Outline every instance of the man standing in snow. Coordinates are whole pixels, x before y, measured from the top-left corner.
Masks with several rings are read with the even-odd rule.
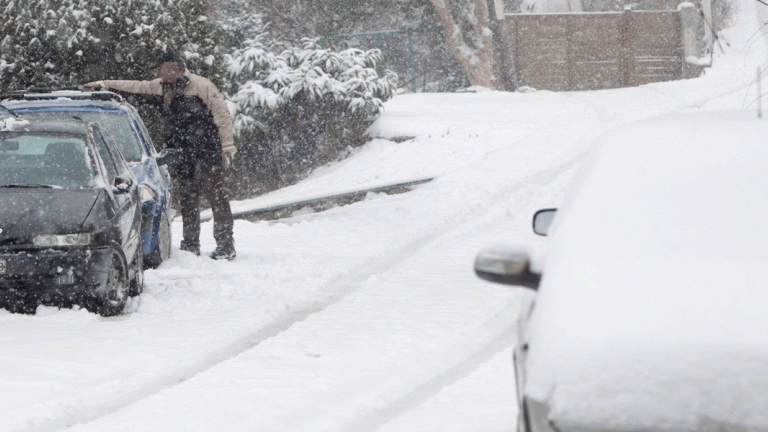
[[[88,88],[104,88],[142,95],[141,100],[158,108],[164,121],[164,139],[166,148],[178,158],[174,169],[178,184],[183,225],[183,239],[179,249],[200,255],[200,230],[199,205],[200,194],[204,193],[211,206],[214,219],[214,237],[218,245],[210,258],[232,260],[236,257],[233,235],[233,219],[224,180],[224,171],[228,169],[232,158],[237,150],[234,144],[232,122],[228,108],[221,94],[211,81],[187,71],[183,60],[170,52],[162,55],[155,66],[157,79],[149,81],[113,80],[95,81],[84,85]]]

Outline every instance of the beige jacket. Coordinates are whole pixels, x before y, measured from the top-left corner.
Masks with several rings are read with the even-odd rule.
[[[190,97],[197,96],[201,98],[211,112],[218,130],[223,154],[234,155],[237,151],[234,144],[232,119],[226,102],[214,84],[209,80],[185,70],[182,74],[189,79],[183,95]],[[94,82],[102,87],[132,93],[155,95],[162,95],[162,87],[161,78],[148,81],[126,80],[106,80]]]

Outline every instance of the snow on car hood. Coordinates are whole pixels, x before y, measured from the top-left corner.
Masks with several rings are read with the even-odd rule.
[[[636,430],[640,429],[695,430],[708,421],[768,431],[768,223],[768,124],[747,113],[708,113],[645,123],[605,137],[582,175],[573,198],[563,209],[552,228],[551,250],[545,262],[541,287],[524,337],[529,343],[527,395],[550,406],[550,416],[562,424],[579,424],[601,429]]]
[[[100,189],[84,189],[74,190],[57,188],[53,189],[44,188],[34,189],[4,189],[0,195],[0,241],[16,239],[18,241],[24,239],[30,239],[39,234],[60,234],[80,232],[100,193]],[[24,243],[32,242],[28,240]]]

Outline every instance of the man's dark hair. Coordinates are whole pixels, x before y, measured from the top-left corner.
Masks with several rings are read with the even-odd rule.
[[[171,51],[167,51],[161,55],[157,62],[152,66],[152,69],[158,69],[162,63],[171,62],[176,63],[182,70],[185,69],[185,63],[183,59],[175,54],[175,53]]]

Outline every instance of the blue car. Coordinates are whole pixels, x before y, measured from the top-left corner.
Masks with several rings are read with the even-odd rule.
[[[105,91],[92,92],[76,90],[55,90],[33,89],[28,91],[8,93],[0,97],[0,103],[25,119],[64,120],[76,117],[88,122],[98,122],[110,134],[139,183],[139,193],[141,202],[142,222],[141,234],[145,268],[155,268],[170,256],[171,244],[171,233],[170,226],[176,212],[171,208],[173,195],[172,181],[166,166],[158,166],[156,159],[158,155],[147,130],[136,109],[117,94]]]

